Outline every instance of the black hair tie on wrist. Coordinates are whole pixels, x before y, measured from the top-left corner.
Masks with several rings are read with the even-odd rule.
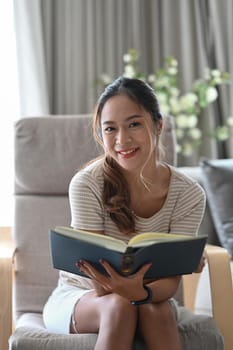
[[[130,301],[132,305],[136,305],[135,306],[144,304],[151,303],[153,298],[153,293],[151,288],[145,285],[143,286],[145,290],[146,290],[148,294],[146,298],[140,300],[134,301]]]

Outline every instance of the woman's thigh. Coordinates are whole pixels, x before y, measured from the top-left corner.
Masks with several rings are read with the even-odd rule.
[[[90,291],[81,297],[75,305],[74,314],[73,316],[75,320],[76,329],[78,333],[97,333],[99,329],[99,323],[101,311],[101,308],[105,306],[103,305],[102,301],[103,297],[97,297],[95,292],[94,291]]]

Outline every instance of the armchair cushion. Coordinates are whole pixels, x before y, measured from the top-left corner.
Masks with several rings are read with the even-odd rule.
[[[233,215],[232,217],[233,209],[233,159],[219,159],[217,160],[205,160],[201,162],[201,167],[203,175],[203,185],[205,189],[209,206],[218,237],[222,246],[228,250],[229,254],[233,255]]]
[[[99,155],[100,151],[92,136],[92,122],[91,115],[78,115],[69,116],[30,117],[18,120],[15,125],[15,168],[16,178],[15,189],[17,194],[54,194],[66,195],[68,190],[69,183],[73,175],[84,164]]]
[[[33,348],[33,350],[76,350],[74,349],[90,350],[94,349],[97,336],[96,334],[74,334],[70,335],[52,334],[47,332],[43,325],[42,315],[29,313],[24,315],[20,319],[16,330],[10,339],[11,349],[14,350],[14,344],[17,344],[17,349],[30,350]],[[180,332],[183,349],[196,350],[204,350],[208,349],[223,350],[223,339],[219,332],[218,332],[213,318],[200,315],[195,315],[186,309],[182,307],[180,311],[178,327]],[[134,350],[145,350],[146,348],[143,342],[140,338],[136,338],[134,345]]]

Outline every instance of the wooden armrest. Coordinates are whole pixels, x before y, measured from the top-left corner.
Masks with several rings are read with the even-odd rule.
[[[14,251],[13,244],[11,237],[11,228],[0,227],[0,350],[8,350],[8,340],[12,332],[12,277],[13,265],[12,263]]]
[[[226,249],[217,246],[207,245],[205,249],[208,263],[210,279],[211,293],[213,313],[214,318],[224,338],[225,350],[233,350],[233,331],[232,327],[233,323],[233,289],[231,272],[230,265],[230,257]]]
[[[232,327],[233,323],[233,289],[230,262],[230,257],[226,249],[217,246],[206,244],[205,251],[208,264],[210,283],[211,298],[212,304],[213,316],[224,338],[224,350],[233,350],[233,331]],[[194,311],[196,292],[200,274],[183,275],[183,292],[184,306],[193,311]]]

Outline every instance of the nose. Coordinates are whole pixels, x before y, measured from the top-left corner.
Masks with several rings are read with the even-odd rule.
[[[129,134],[128,130],[127,130],[124,128],[120,128],[117,133],[116,136],[116,143],[122,146],[128,144],[131,140],[131,138]]]

